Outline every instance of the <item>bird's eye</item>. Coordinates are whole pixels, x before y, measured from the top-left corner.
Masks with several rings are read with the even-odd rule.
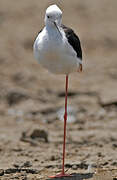
[[[50,18],[50,16],[46,16],[49,18]]]

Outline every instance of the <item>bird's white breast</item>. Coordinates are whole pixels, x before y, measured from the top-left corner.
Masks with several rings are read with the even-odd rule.
[[[62,37],[57,31],[53,30],[49,31],[45,28],[43,30],[37,37],[34,44],[34,55],[35,57],[41,65],[50,71],[57,74],[68,74],[72,72],[77,70],[79,63],[78,64],[78,59],[76,53],[71,47],[68,43],[64,33],[62,30],[61,33]]]

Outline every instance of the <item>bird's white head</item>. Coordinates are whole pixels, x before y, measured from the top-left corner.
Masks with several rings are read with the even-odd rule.
[[[45,25],[51,26],[55,27],[53,26],[60,26],[61,25],[62,17],[62,12],[57,5],[52,5],[48,7],[46,11],[45,18]]]

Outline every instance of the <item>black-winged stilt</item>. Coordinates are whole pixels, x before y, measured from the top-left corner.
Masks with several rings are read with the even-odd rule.
[[[62,12],[58,7],[57,5],[52,5],[47,8],[45,15],[45,27],[39,33],[34,43],[34,55],[35,57],[42,66],[47,69],[51,72],[57,74],[62,74],[66,75],[66,79],[65,98],[65,104],[64,125],[64,129],[63,150],[63,157],[62,168],[62,172],[54,177],[58,177],[69,176],[69,175],[65,173],[64,169],[65,159],[65,150],[66,132],[67,112],[67,102],[68,82],[68,77],[70,73],[78,71],[82,71],[82,51],[79,38],[78,37],[71,28],[69,28],[61,24],[62,18]]]

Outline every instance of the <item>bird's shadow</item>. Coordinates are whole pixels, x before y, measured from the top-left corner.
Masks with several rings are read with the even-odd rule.
[[[84,173],[86,174],[78,173],[74,173],[76,174],[71,174],[71,176],[69,177],[55,178],[49,178],[45,180],[81,180],[88,179],[93,177],[93,173]]]

